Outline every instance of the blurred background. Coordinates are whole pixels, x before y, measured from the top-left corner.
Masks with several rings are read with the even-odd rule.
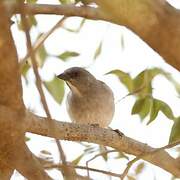
[[[157,148],[168,144],[174,122],[174,119],[178,118],[180,110],[180,87],[178,83],[180,80],[180,73],[172,67],[165,63],[163,59],[137,36],[125,27],[116,25],[106,22],[89,20],[77,17],[67,17],[59,27],[54,30],[41,46],[37,50],[36,56],[45,94],[48,104],[49,109],[53,118],[60,121],[70,121],[66,109],[65,101],[69,88],[62,82],[54,77],[61,73],[67,68],[75,66],[84,67],[99,79],[105,82],[110,86],[114,93],[116,105],[116,111],[113,120],[111,124],[111,128],[117,128],[127,136]],[[22,30],[20,16],[16,15],[13,18],[12,30],[20,61],[22,74],[23,92],[23,96],[26,107],[31,111],[41,116],[45,115],[35,83],[35,78],[29,57],[25,58],[27,54],[25,33]],[[79,165],[85,166],[86,162],[97,154],[107,150],[113,149],[94,144],[75,142],[61,141],[67,160]],[[41,157],[46,158],[55,162],[59,162],[59,153],[54,140],[49,138],[27,133],[27,143],[32,152]],[[126,167],[127,162],[134,157],[120,152],[115,152],[100,156],[90,162],[89,167],[105,170],[121,174]],[[54,15],[37,15],[31,17],[31,28],[30,32],[32,41],[35,46],[50,32],[55,25],[63,17]],[[136,179],[140,180],[147,179],[168,180],[172,179],[172,175],[165,171],[146,162],[139,160],[130,170],[127,179]],[[106,176],[100,173],[90,172],[90,177],[95,180],[104,179],[102,180],[110,179],[114,180],[119,178]],[[151,108],[153,101],[158,103],[166,110],[159,109],[155,118],[151,117]],[[59,170],[48,170],[49,174],[55,179],[63,179]],[[39,0],[35,3],[58,4],[62,1],[54,0]],[[176,147],[168,151],[176,158],[180,152],[180,148]],[[177,0],[168,1],[174,6],[180,9],[180,2]],[[23,179],[16,171],[12,180]],[[78,170],[78,174],[87,175],[87,170]],[[138,89],[145,83],[147,83],[147,88]],[[142,109],[143,105],[149,109]]]

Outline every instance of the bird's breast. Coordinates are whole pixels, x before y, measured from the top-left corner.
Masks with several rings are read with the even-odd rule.
[[[91,94],[87,94],[81,97],[74,95],[73,95],[71,91],[68,95],[67,100],[67,107],[69,115],[72,121],[77,123],[84,124],[99,124],[100,127],[107,127],[110,123],[112,119],[114,112],[114,100],[113,95],[111,92],[102,94],[104,93],[99,93],[95,92]]]

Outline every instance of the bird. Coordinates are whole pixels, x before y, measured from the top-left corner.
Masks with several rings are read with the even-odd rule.
[[[103,82],[97,79],[89,72],[85,69],[80,67],[73,67],[66,70],[62,73],[57,76],[58,79],[64,80],[69,87],[70,90],[67,96],[66,105],[68,113],[72,122],[80,124],[85,124],[94,125],[99,127],[104,128],[108,127],[112,120],[114,113],[115,109],[114,96],[112,91],[108,85],[107,85]]]

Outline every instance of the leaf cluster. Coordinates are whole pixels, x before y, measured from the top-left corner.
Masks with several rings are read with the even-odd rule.
[[[180,137],[180,129],[179,125],[180,123],[180,119],[174,116],[173,112],[171,108],[168,104],[161,100],[153,97],[153,91],[152,82],[154,78],[158,75],[162,75],[168,79],[174,86],[178,94],[179,97],[180,93],[180,84],[174,80],[170,74],[164,70],[160,68],[150,68],[152,69],[147,69],[138,74],[137,76],[133,78],[130,74],[118,69],[119,70],[113,70],[107,73],[108,74],[112,74],[118,77],[118,78],[122,84],[126,87],[129,92],[130,93],[126,96],[133,95],[137,98],[132,108],[131,114],[133,115],[137,114],[140,118],[142,121],[147,117],[149,117],[147,124],[149,124],[153,122],[156,118],[160,112],[164,114],[169,119],[174,121],[174,124],[172,128],[169,141],[170,143],[175,141],[179,139]]]

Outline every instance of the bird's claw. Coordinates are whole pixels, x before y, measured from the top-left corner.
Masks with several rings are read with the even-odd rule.
[[[95,128],[98,127],[100,127],[98,123],[94,123],[92,124],[89,125]]]
[[[112,131],[116,132],[120,137],[122,137],[125,135],[118,129],[116,129]]]

